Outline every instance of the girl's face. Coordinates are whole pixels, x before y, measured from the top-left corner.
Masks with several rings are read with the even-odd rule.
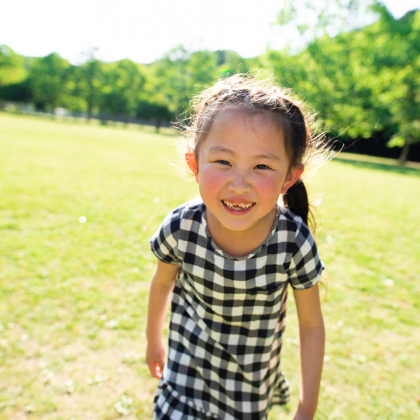
[[[276,212],[276,202],[299,177],[303,171],[303,166],[289,169],[289,163],[287,158],[282,134],[273,122],[265,115],[257,115],[249,116],[238,110],[225,110],[218,114],[206,138],[199,148],[197,181],[199,185],[200,194],[206,207],[207,222],[213,224],[212,228],[230,231],[251,233],[263,228],[271,228]],[[189,164],[192,169],[195,164],[190,159]]]

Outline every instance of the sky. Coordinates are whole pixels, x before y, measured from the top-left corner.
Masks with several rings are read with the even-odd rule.
[[[94,47],[98,48],[97,57],[104,61],[115,61],[126,57],[140,63],[149,63],[160,57],[171,48],[181,43],[191,50],[207,48],[211,50],[224,49],[236,50],[242,57],[252,57],[262,54],[268,45],[273,48],[282,48],[285,44],[280,32],[273,24],[284,0],[96,0],[1,0],[0,44],[6,44],[17,53],[28,56],[44,56],[55,51],[75,65],[84,61],[82,52]],[[420,8],[420,0],[383,0],[396,19],[415,8]]]

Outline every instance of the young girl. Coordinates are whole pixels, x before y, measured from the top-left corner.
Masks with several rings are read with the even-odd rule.
[[[287,291],[289,283],[293,288],[299,321],[301,370],[301,388],[299,405],[294,419],[313,419],[317,404],[324,351],[324,328],[317,283],[323,268],[313,236],[307,226],[309,206],[305,187],[301,179],[305,163],[326,151],[311,131],[309,121],[302,107],[269,81],[260,82],[248,75],[236,75],[220,81],[197,96],[191,111],[191,120],[184,139],[186,161],[198,184],[201,198],[183,204],[169,214],[151,240],[151,247],[158,260],[150,291],[147,336],[148,343],[146,361],[153,376],[160,379],[154,402],[154,419],[192,419],[249,420],[267,419],[267,412],[273,404],[285,404],[289,397],[289,386],[280,369],[280,354],[285,324]],[[169,332],[169,349],[167,362],[162,338],[162,330],[170,299],[172,304]]]

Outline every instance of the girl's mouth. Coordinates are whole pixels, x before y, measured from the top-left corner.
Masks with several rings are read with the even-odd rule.
[[[221,200],[224,206],[231,210],[238,211],[244,211],[249,209],[255,205],[256,204],[255,202],[241,203],[233,203],[225,200]]]

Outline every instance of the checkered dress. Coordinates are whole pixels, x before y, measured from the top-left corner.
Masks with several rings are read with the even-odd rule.
[[[288,283],[295,289],[309,288],[317,282],[323,268],[313,236],[301,219],[280,205],[270,234],[262,245],[245,257],[235,258],[222,251],[208,234],[205,213],[205,204],[198,198],[180,206],[169,214],[151,240],[152,251],[162,261],[169,264],[181,264],[182,268],[176,280],[172,298],[172,308],[170,321],[168,358],[154,401],[154,419],[187,420],[199,419],[248,420],[266,419],[268,410],[274,404],[285,404],[289,399],[289,385],[280,370],[280,354],[285,323],[287,292]]]

